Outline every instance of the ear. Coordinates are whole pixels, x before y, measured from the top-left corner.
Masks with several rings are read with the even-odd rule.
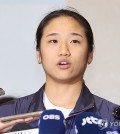
[[[40,50],[36,50],[36,53],[38,64],[41,64],[41,55]]]
[[[88,53],[88,64],[90,64],[92,62],[93,58],[93,52],[94,51]]]

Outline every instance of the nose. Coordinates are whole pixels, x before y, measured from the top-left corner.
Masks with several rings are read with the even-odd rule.
[[[63,44],[61,46],[60,44],[59,51],[58,55],[61,56],[68,56],[68,58],[71,54],[67,45]]]

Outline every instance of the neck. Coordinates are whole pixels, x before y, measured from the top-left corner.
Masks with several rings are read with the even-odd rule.
[[[48,98],[51,102],[53,104],[60,107],[69,108],[67,109],[71,108],[75,108],[74,107],[80,95],[83,83],[83,80],[79,81],[78,81],[75,83],[64,83],[56,82],[52,80],[50,80],[46,82],[45,91],[46,94]]]

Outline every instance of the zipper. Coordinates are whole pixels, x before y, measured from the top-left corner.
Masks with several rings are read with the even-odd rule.
[[[66,120],[70,119],[70,118],[75,116],[81,113],[91,109],[95,107],[94,106],[93,104],[92,106],[90,106],[81,110],[70,115],[64,120]]]
[[[77,112],[72,114],[64,120],[65,125],[66,123],[68,122],[66,121],[73,117],[81,113],[91,109],[95,107],[94,106],[93,104],[92,106],[90,106],[81,110]],[[67,133],[68,134],[70,134],[72,128],[70,128]],[[73,126],[74,120],[76,118],[74,118],[70,125]]]

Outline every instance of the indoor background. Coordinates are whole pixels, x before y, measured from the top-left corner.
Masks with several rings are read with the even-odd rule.
[[[94,58],[93,63],[89,65],[86,73],[85,74],[85,82],[91,91],[93,93],[120,105],[120,36],[120,0],[0,0],[0,87],[6,91],[6,96],[21,97],[35,92],[45,83],[45,78],[42,66],[37,64],[35,49],[35,33],[38,25],[41,19],[48,13],[53,10],[63,8],[68,6],[76,8],[89,22],[93,30],[95,42]]]

